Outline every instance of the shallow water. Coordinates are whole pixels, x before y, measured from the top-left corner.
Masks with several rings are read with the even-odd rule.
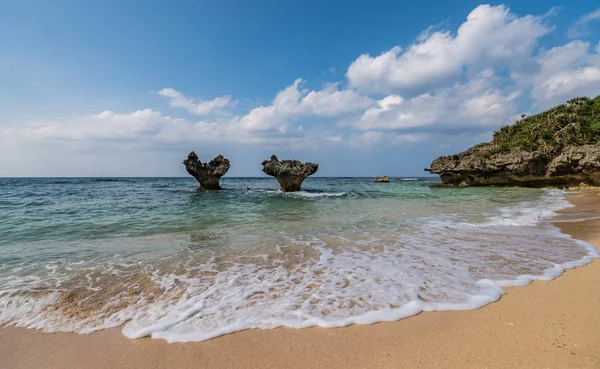
[[[533,279],[552,279],[565,269],[588,262],[599,253],[590,245],[562,234],[548,222],[563,208],[570,206],[562,191],[512,188],[476,188],[456,189],[439,187],[437,178],[391,178],[391,183],[373,183],[371,178],[308,178],[299,193],[280,193],[274,178],[222,179],[223,192],[196,192],[196,182],[190,178],[84,178],[80,179],[0,179],[0,323],[57,331],[90,332],[127,323],[122,331],[129,337],[150,336],[175,341],[197,341],[248,328],[334,326],[399,319],[425,310],[474,309],[500,298],[502,286],[527,284]]]

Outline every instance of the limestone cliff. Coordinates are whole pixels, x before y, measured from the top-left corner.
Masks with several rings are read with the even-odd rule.
[[[594,99],[584,98],[577,98],[547,111],[521,120],[511,126],[507,126],[495,133],[492,142],[477,145],[459,154],[437,158],[426,171],[439,174],[443,183],[458,186],[479,186],[492,185],[538,187],[552,186],[565,187],[584,185],[600,186],[600,96]]]

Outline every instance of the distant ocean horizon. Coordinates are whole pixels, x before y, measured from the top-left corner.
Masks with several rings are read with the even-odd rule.
[[[276,179],[266,177],[222,177],[221,184],[225,191],[197,192],[197,183],[192,177],[76,177],[0,178],[0,323],[45,330],[88,333],[107,328],[123,326],[123,334],[132,338],[149,336],[173,342],[200,341],[248,328],[302,327],[335,327],[401,319],[425,311],[475,309],[499,299],[505,286],[524,285],[536,279],[551,280],[568,268],[588,263],[600,254],[594,246],[561,233],[551,222],[577,220],[582,214],[559,212],[571,206],[562,190],[513,188],[446,188],[435,176],[390,177],[391,183],[373,183],[374,177],[308,177],[299,193],[281,193]]]
[[[45,176],[38,177],[24,176],[12,176],[4,177],[0,176],[0,179],[94,179],[96,178],[101,179],[105,178],[112,179],[137,179],[135,178],[144,179],[162,179],[160,178],[184,179],[193,180],[188,176],[182,175],[180,176]],[[354,178],[361,179],[369,178],[374,179],[382,176],[324,176],[312,175],[308,180],[316,178],[333,179],[352,179]],[[222,179],[271,179],[273,178],[267,175],[261,176],[226,176],[228,175],[222,177]],[[425,179],[433,179],[438,178],[438,175],[422,176],[387,176],[391,179],[416,178]]]

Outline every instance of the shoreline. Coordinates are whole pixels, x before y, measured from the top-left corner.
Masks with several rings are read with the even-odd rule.
[[[553,281],[535,281],[524,287],[504,287],[507,292],[499,301],[477,310],[426,312],[394,322],[384,322],[371,325],[354,325],[342,328],[307,328],[303,329],[281,328],[270,330],[255,329],[238,332],[202,342],[170,344],[162,340],[147,338],[131,340],[123,336],[119,327],[85,335],[70,333],[48,333],[24,328],[0,327],[0,368],[50,368],[81,367],[96,368],[119,367],[185,367],[204,366],[213,368],[226,367],[388,367],[392,368],[417,366],[432,367],[600,367],[600,314],[596,314],[600,299],[600,261],[594,259],[589,265],[566,271]],[[562,232],[591,243],[600,249],[600,218],[575,222],[554,223]],[[578,210],[598,215],[600,208],[600,192],[571,192],[568,197]]]

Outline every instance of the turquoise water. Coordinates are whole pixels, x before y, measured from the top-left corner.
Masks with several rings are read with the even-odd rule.
[[[534,279],[552,279],[564,269],[587,262],[598,253],[592,246],[563,235],[549,223],[559,210],[569,206],[562,191],[512,188],[444,188],[436,178],[392,178],[390,184],[373,183],[371,178],[307,178],[300,193],[280,193],[273,178],[222,178],[223,192],[196,192],[197,184],[192,178],[72,178],[66,179],[0,179],[0,324],[13,324],[52,331],[71,331],[83,333],[124,324],[123,333],[132,338],[147,336],[175,341],[197,341],[248,328],[333,326],[401,319],[424,310],[473,309],[498,299],[503,292],[501,286],[525,284]]]

